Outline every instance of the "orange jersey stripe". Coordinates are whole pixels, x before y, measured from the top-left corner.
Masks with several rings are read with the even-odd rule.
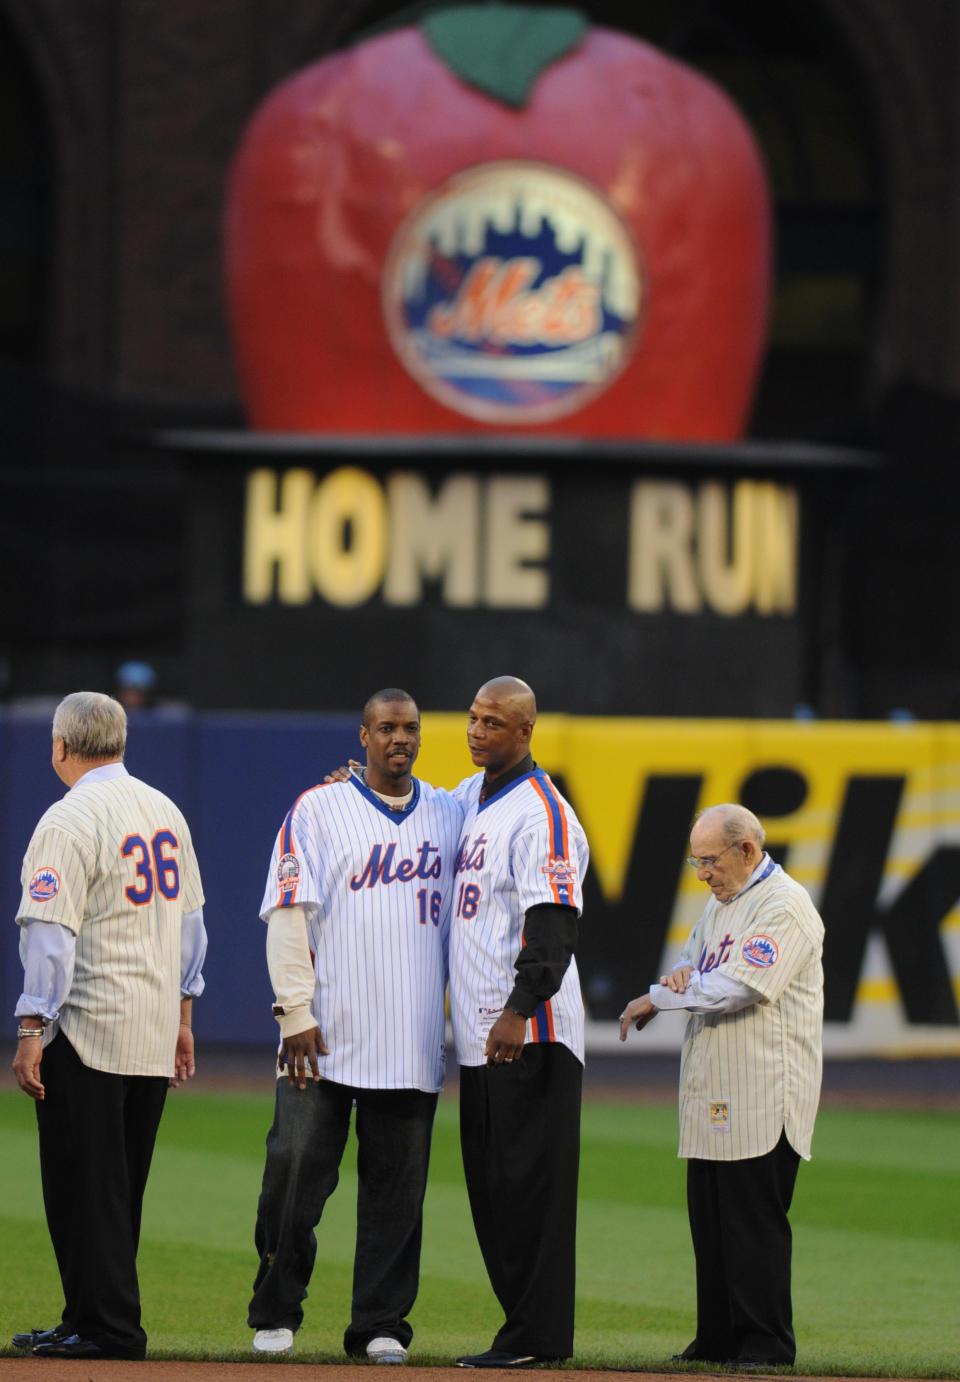
[[[567,859],[568,842],[566,816],[562,801],[550,782],[546,783],[547,790],[535,779],[531,779],[531,784],[542,800],[546,811],[550,830],[550,859]],[[567,905],[562,897],[555,881],[551,877],[551,889],[554,900],[558,905]],[[557,825],[559,819],[559,831]]]

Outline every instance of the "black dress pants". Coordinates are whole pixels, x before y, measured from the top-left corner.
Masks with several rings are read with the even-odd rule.
[[[527,1043],[521,1059],[508,1065],[461,1067],[461,1145],[470,1206],[481,1252],[492,1286],[506,1317],[491,1346],[499,1350],[553,1359],[566,1358],[573,1354],[577,1193],[579,1161],[582,1065],[564,1045]]]
[[[383,1334],[408,1347],[413,1331],[407,1319],[418,1291],[422,1230],[422,1215],[437,1094],[413,1089],[387,1090],[361,1089],[328,1081],[310,1082],[302,1091],[284,1078],[277,1080],[274,1121],[267,1137],[267,1152],[254,1236],[259,1260],[247,1321],[251,1328],[299,1328],[317,1249],[315,1230],[327,1200],[336,1187],[355,1101],[358,1150],[358,1202],[351,1319],[343,1340],[346,1353],[362,1356],[369,1341]]]
[[[43,1053],[41,1070],[46,1096],[36,1103],[43,1196],[47,1222],[60,1273],[65,1302],[63,1322],[70,1332],[97,1342],[106,1351],[143,1358],[147,1339],[140,1322],[140,1301],[136,1263],[143,1197],[168,1085],[166,1077],[125,1076],[86,1067],[62,1031]]]
[[[770,1365],[793,1364],[797,1353],[792,1324],[791,1275],[792,1236],[788,1216],[800,1160],[783,1133],[777,1145],[763,1156],[732,1161],[689,1159],[687,1174],[688,1209],[696,1263],[697,1303],[697,1335],[689,1351],[699,1358],[714,1361],[758,1361]]]

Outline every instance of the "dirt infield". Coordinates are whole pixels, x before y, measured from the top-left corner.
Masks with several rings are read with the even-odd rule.
[[[369,1364],[322,1365],[274,1361],[266,1363],[162,1361],[135,1363],[116,1361],[84,1363],[26,1358],[0,1358],[0,1382],[102,1382],[262,1382],[272,1373],[276,1382],[276,1368],[282,1368],[282,1382],[356,1382],[359,1367],[367,1368]],[[569,1369],[541,1369],[534,1372],[551,1376],[559,1370],[565,1382],[620,1382],[624,1376],[642,1376],[650,1382],[677,1382],[678,1374],[632,1373],[625,1371],[585,1371]],[[402,1374],[406,1382],[464,1382],[464,1370],[442,1367],[428,1368],[406,1367]],[[510,1370],[489,1370],[492,1377],[502,1379]],[[875,1379],[843,1378],[843,1382],[879,1382]],[[697,1371],[696,1379],[708,1379],[716,1375]],[[810,1382],[827,1382],[827,1379],[810,1379]]]
[[[0,1382],[92,1382],[261,1382],[269,1376],[277,1382],[277,1367],[282,1369],[281,1382],[357,1382],[358,1368],[369,1368],[369,1364],[321,1365],[273,1361],[265,1363],[161,1361],[138,1363],[111,1361],[92,1363],[31,1359],[0,1359]],[[403,1370],[404,1382],[463,1382],[465,1370],[443,1367],[429,1368],[407,1367]],[[588,1372],[563,1369],[563,1382],[611,1382],[629,1375],[622,1372]],[[492,1376],[502,1380],[507,1370],[491,1370]],[[644,1374],[654,1382],[658,1382],[658,1374]],[[554,1369],[539,1371],[554,1374]],[[674,1374],[668,1382],[677,1382]]]
[[[282,1368],[282,1382],[356,1382],[359,1368],[370,1364],[321,1365],[275,1361],[264,1363],[161,1361],[134,1363],[115,1361],[89,1363],[21,1358],[0,1358],[0,1382],[95,1382],[264,1382],[272,1371],[276,1382],[276,1368]],[[590,1371],[565,1369],[534,1369],[535,1374],[552,1377],[559,1371],[564,1382],[620,1382],[626,1376],[642,1376],[649,1382],[676,1382],[680,1374],[634,1373],[626,1371]],[[449,1367],[406,1367],[403,1371],[404,1382],[463,1382],[465,1371]],[[490,1375],[499,1382],[508,1374],[508,1370],[490,1370]],[[697,1371],[693,1376],[706,1382],[716,1375]],[[844,1378],[842,1382],[880,1382],[880,1379]],[[828,1382],[828,1379],[810,1378],[808,1382]]]

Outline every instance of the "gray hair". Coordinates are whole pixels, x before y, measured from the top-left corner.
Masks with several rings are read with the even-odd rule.
[[[81,759],[122,759],[126,743],[127,719],[123,706],[113,698],[100,692],[80,691],[68,695],[60,702],[53,716],[52,733],[54,739],[62,739],[69,753]]]
[[[751,838],[762,850],[766,839],[765,831],[760,821],[751,811],[739,804],[727,803],[705,808],[695,817],[694,825],[708,817],[714,817],[720,826],[724,843],[730,845]]]

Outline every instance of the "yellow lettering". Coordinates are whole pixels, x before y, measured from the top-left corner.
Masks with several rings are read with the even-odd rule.
[[[542,477],[500,477],[490,480],[487,494],[484,597],[487,605],[499,608],[540,608],[547,603],[549,592],[548,572],[543,565],[549,554],[549,525],[547,516],[550,498],[549,483]]]
[[[643,481],[634,485],[631,493],[627,597],[630,608],[643,612],[659,612],[667,606],[684,613],[698,612],[702,602],[696,579],[693,557],[694,506],[691,490],[681,484]]]
[[[390,517],[390,549],[383,594],[386,603],[398,606],[416,605],[422,599],[424,579],[442,579],[443,603],[453,607],[466,607],[478,604],[479,480],[469,475],[453,475],[446,480],[434,497],[425,478],[413,473],[397,473],[390,476],[387,483]]]
[[[756,550],[754,603],[759,614],[795,614],[797,598],[797,577],[799,534],[799,508],[796,490],[771,483],[755,484],[756,497],[754,506],[755,542]]]
[[[309,524],[311,569],[317,591],[328,603],[342,607],[356,606],[370,599],[375,593],[382,579],[386,561],[388,525],[386,501],[381,487],[368,472],[345,466],[325,477],[317,487],[310,508]]]
[[[750,482],[740,482],[733,487],[732,517],[727,487],[719,483],[704,484],[700,489],[698,507],[698,556],[702,588],[709,605],[720,614],[730,616],[742,613],[749,605],[753,584],[753,487]]]
[[[314,484],[313,473],[300,469],[287,471],[280,482],[278,503],[278,480],[275,471],[262,469],[251,473],[247,479],[244,543],[243,584],[244,598],[251,603],[262,604],[270,601],[274,593],[274,573],[277,577],[277,597],[282,603],[301,604],[308,602],[313,593],[307,561],[306,528],[309,498]]]

